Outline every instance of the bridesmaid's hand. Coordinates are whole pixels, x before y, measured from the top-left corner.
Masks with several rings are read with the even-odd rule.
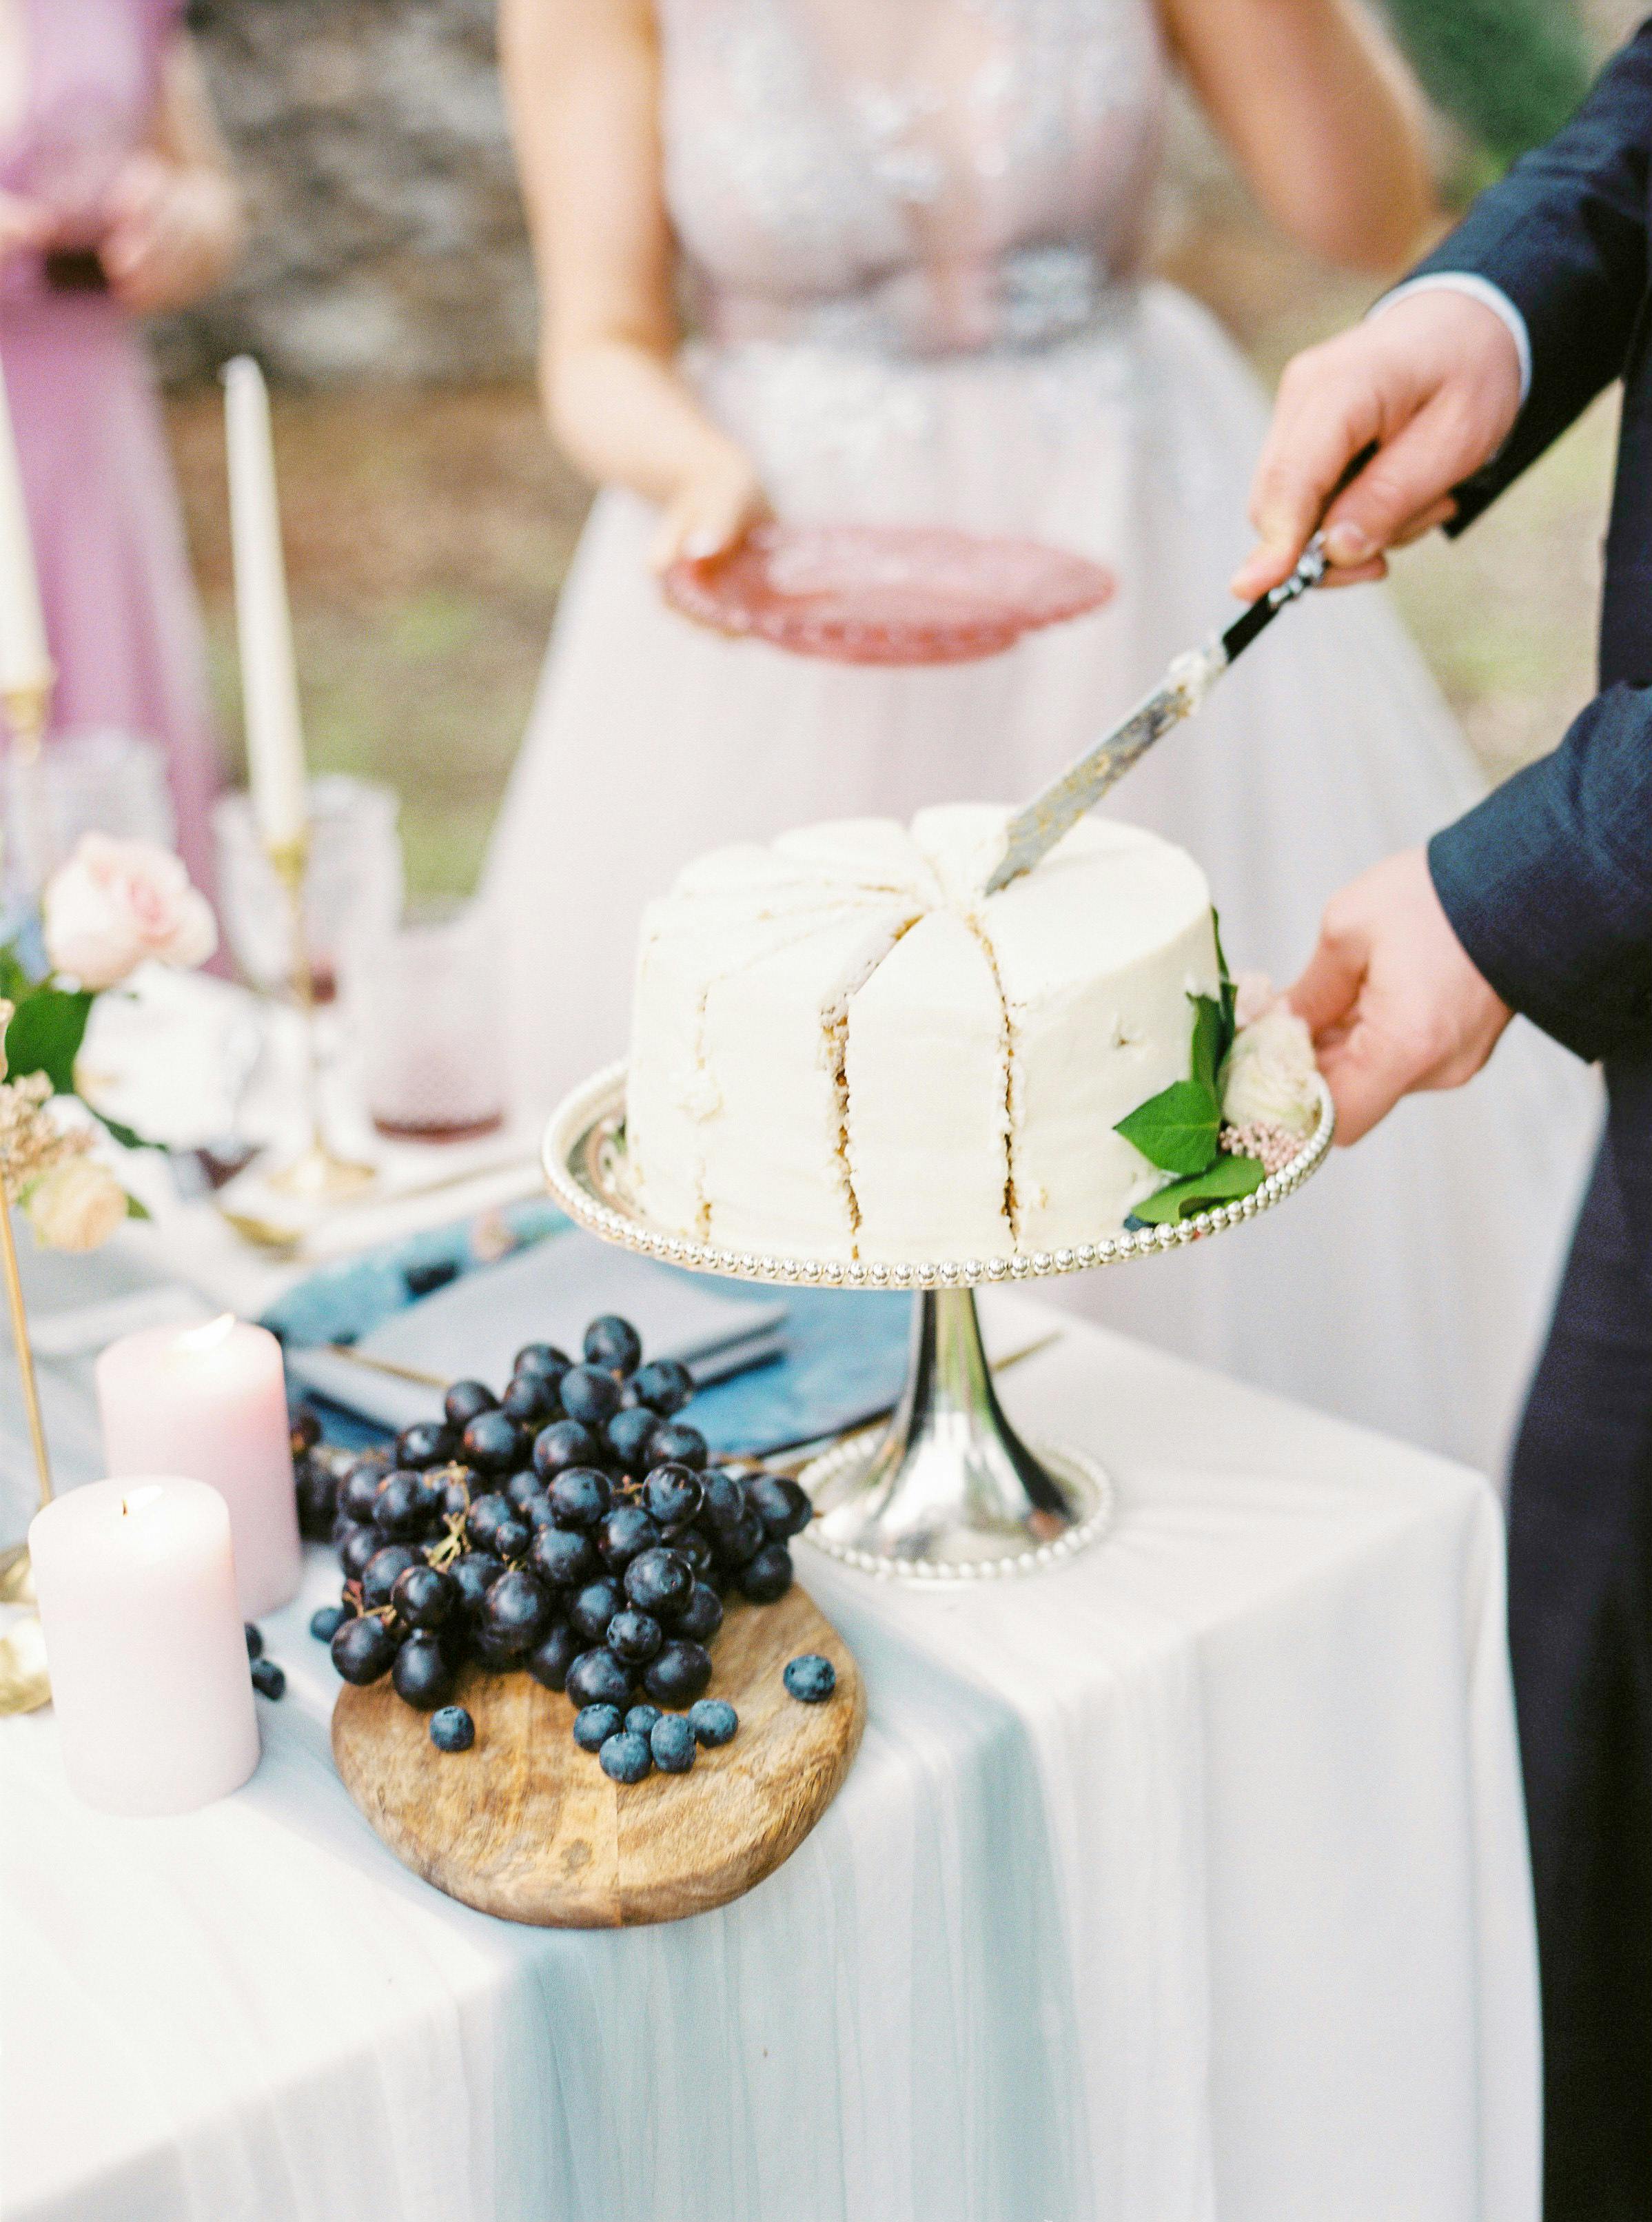
[[[112,295],[135,314],[147,314],[185,305],[209,291],[217,282],[237,243],[240,215],[233,188],[223,176],[209,168],[184,168],[150,152],[131,156],[116,175],[107,204],[107,226],[98,250]]]
[[[772,511],[753,464],[742,450],[730,444],[709,455],[688,475],[667,502],[650,550],[650,563],[655,572],[663,572],[679,559],[701,560],[733,551],[754,526],[772,516]]]
[[[50,211],[41,204],[8,192],[0,191],[0,266],[21,254],[41,248],[49,244],[53,220]]]

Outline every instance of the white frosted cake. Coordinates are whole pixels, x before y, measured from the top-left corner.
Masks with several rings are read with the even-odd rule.
[[[1181,849],[1112,820],[1082,821],[1034,870],[989,898],[980,890],[1002,851],[1008,812],[995,806],[958,804],[920,812],[909,831],[885,819],[827,823],[700,858],[645,914],[639,951],[627,1100],[627,1150],[637,1202],[656,1223],[721,1246],[777,1254],[889,1262],[960,1259],[1052,1250],[1111,1233],[1165,1177],[1114,1129],[1119,1120],[1189,1071],[1194,995],[1217,993],[1218,967],[1209,888],[1201,870]]]

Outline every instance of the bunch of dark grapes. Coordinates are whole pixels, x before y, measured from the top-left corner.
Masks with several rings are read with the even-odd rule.
[[[731,1590],[761,1605],[782,1597],[794,1577],[788,1542],[810,1518],[810,1502],[794,1481],[766,1474],[746,1478],[710,1466],[704,1436],[678,1416],[694,1388],[686,1367],[669,1359],[644,1365],[638,1335],[628,1321],[609,1315],[590,1323],[579,1364],[547,1344],[521,1350],[502,1397],[471,1380],[449,1389],[443,1420],[405,1428],[393,1449],[359,1459],[339,1483],[331,1533],[346,1579],[341,1607],[323,1609],[313,1623],[345,1680],[364,1685],[388,1674],[405,1701],[433,1715],[432,1736],[444,1749],[468,1748],[473,1725],[449,1701],[465,1662],[497,1673],[523,1669],[587,1711],[619,1723],[597,1748],[615,1779],[637,1780],[656,1763],[675,1773],[693,1763],[694,1744],[727,1741],[726,1707],[697,1705],[713,1674],[710,1651]],[[691,1709],[687,1723],[654,1734],[673,1711]]]

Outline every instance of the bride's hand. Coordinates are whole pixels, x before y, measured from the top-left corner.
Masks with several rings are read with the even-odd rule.
[[[773,515],[763,486],[748,456],[731,445],[725,451],[709,458],[687,476],[666,504],[649,553],[651,568],[661,573],[679,559],[702,560],[734,550],[753,526]]]

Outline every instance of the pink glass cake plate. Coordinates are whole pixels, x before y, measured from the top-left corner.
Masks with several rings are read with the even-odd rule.
[[[1002,652],[1029,631],[1059,623],[1101,608],[1115,590],[1111,574],[1086,558],[1030,540],[983,537],[945,529],[851,524],[798,525],[776,522],[757,527],[730,555],[676,562],[661,582],[666,602],[689,619],[728,636],[757,638],[796,654],[851,663],[907,666],[977,660]]]

